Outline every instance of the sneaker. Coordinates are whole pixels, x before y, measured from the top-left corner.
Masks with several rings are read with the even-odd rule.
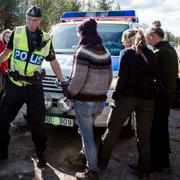
[[[96,172],[92,170],[87,169],[83,172],[78,172],[74,175],[76,176],[78,180],[84,179],[85,180],[99,180],[99,178],[97,172]]]
[[[146,170],[144,170],[142,169],[137,166],[133,165],[128,165],[128,169],[131,173],[135,174],[138,178],[144,178],[149,176],[149,172]]]
[[[40,168],[45,168],[46,166],[46,162],[47,162],[43,154],[44,153],[37,153],[36,162],[37,160],[37,167]]]
[[[74,156],[67,159],[67,161],[70,165],[75,167],[78,168],[84,168],[82,169],[86,168],[86,159],[85,155],[80,153],[78,156]]]

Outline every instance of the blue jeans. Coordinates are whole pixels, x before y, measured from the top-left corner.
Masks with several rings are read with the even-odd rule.
[[[83,101],[74,101],[74,106],[76,117],[77,120],[79,125],[82,141],[83,146],[85,153],[85,154],[87,161],[87,166],[90,170],[97,171],[98,171],[97,158],[97,154],[96,147],[94,139],[93,130],[93,125],[94,121],[99,114],[101,114],[104,108],[103,102],[99,102],[95,101],[91,102]]]

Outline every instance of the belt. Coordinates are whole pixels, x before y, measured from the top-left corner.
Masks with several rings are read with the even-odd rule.
[[[32,77],[24,76],[20,75],[18,71],[9,71],[8,74],[11,78],[12,77],[14,81],[23,81],[33,84],[42,84],[42,79],[44,79],[44,77],[40,76],[30,76]]]

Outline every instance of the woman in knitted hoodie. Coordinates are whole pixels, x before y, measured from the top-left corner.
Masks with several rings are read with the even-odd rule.
[[[76,177],[82,179],[89,177],[91,177],[95,179],[99,177],[97,175],[98,169],[97,160],[97,156],[93,133],[93,125],[96,117],[102,112],[104,107],[103,103],[107,97],[107,93],[111,83],[112,79],[112,72],[111,57],[109,53],[102,45],[102,41],[100,37],[97,32],[97,23],[94,19],[90,18],[78,24],[77,31],[79,38],[79,42],[76,50],[74,56],[73,69],[71,74],[70,83],[67,96],[74,100],[74,107],[76,116],[80,129],[81,136],[82,138],[83,150],[87,160],[87,169],[82,173],[76,173]]]

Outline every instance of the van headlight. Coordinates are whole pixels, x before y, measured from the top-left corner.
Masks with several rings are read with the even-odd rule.
[[[61,97],[63,98],[59,98],[57,102],[57,106],[59,110],[63,112],[67,112],[71,110],[72,108],[72,103],[70,99],[67,99],[67,97]]]
[[[45,105],[46,109],[49,110],[52,106],[53,104],[51,96],[46,96],[44,97]]]

